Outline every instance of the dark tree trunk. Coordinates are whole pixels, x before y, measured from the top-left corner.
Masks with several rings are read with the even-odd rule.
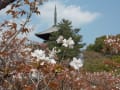
[[[0,0],[0,10],[4,8],[11,3],[17,0]]]

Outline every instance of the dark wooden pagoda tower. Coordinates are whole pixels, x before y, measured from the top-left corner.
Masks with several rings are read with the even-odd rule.
[[[46,30],[42,32],[36,33],[35,35],[40,38],[41,38],[46,41],[50,39],[49,38],[52,32],[55,32],[59,30],[59,28],[57,26],[57,11],[56,6],[55,4],[54,17],[54,25]]]

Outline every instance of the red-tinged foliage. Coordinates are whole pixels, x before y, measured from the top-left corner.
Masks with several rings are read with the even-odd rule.
[[[23,28],[21,32],[23,33],[21,34],[25,33],[29,33],[29,32],[28,28]]]
[[[105,63],[103,64],[114,67],[115,68],[120,68],[120,63],[116,63],[116,62],[109,60],[107,60],[103,62]]]
[[[61,65],[60,65],[63,69],[59,72],[55,72],[56,66],[55,66],[45,63],[45,65],[41,66],[42,67],[38,69],[40,73],[41,71],[43,75],[42,81],[38,82],[40,83],[38,84],[43,83],[45,84],[41,84],[45,87],[44,88],[46,87],[53,90],[60,90],[61,88],[65,88],[62,90],[71,90],[69,89],[77,90],[81,89],[90,90],[105,90],[105,89],[109,90],[117,87],[115,86],[118,85],[120,82],[120,78],[119,76],[115,77],[113,74],[113,72],[100,72],[90,73],[86,72],[86,73],[82,71],[80,72],[73,70],[72,71],[66,67],[64,67]],[[24,85],[28,85],[28,86],[25,87],[25,89],[32,88],[31,86],[30,88],[28,82],[26,82],[31,80],[30,79],[28,76],[26,79],[25,78],[21,81],[17,82],[18,83],[22,85],[23,81],[24,83]],[[26,66],[22,65],[21,64],[21,68],[20,72],[19,69],[17,72],[25,73],[24,74],[24,77],[28,74],[25,74],[27,72],[24,72],[24,68],[22,68]],[[40,90],[43,88],[39,87],[37,88],[41,88]],[[27,68],[29,68],[28,66]],[[24,80],[24,79],[25,79],[25,82]],[[116,88],[115,90],[117,90]],[[54,69],[51,69],[52,68]],[[27,79],[27,81],[26,80]]]
[[[27,13],[23,10],[20,12],[21,16],[25,15]]]
[[[34,90],[34,86],[32,85],[25,85],[23,90]]]
[[[22,64],[18,64],[18,66],[16,68],[17,72],[29,73],[32,68],[31,66],[21,63]]]
[[[25,4],[30,4],[29,0],[24,0],[25,2]]]
[[[50,82],[49,83],[49,87],[53,90],[59,90],[58,85],[59,87],[59,85],[58,81],[52,81]]]
[[[34,49],[38,49],[33,47],[32,46],[32,45],[26,37],[22,38],[18,38],[17,35],[21,33],[18,32],[27,33],[29,32],[29,30],[26,26],[26,23],[28,23],[31,15],[33,13],[39,14],[38,8],[36,4],[36,0],[34,1],[29,0],[25,0],[22,2],[18,1],[11,6],[10,10],[7,11],[7,13],[12,15],[13,18],[18,18],[22,16],[27,14],[25,10],[18,9],[23,4],[30,6],[30,12],[27,16],[26,22],[19,26],[22,28],[18,29],[18,23],[6,21],[4,23],[0,25],[0,29],[3,31],[1,35],[2,39],[0,42],[0,90],[113,90],[119,90],[120,88],[120,76],[118,75],[114,75],[115,71],[111,72],[98,72],[92,73],[86,72],[81,69],[82,70],[77,71],[72,68],[69,68],[68,65],[65,65],[61,63],[53,64],[48,63],[43,60],[41,60],[37,61],[36,58],[31,57],[31,53]],[[50,52],[46,44],[39,44],[37,45],[42,47],[41,48],[46,50],[46,53]],[[103,63],[108,64],[118,68],[119,64],[112,62],[105,62]]]

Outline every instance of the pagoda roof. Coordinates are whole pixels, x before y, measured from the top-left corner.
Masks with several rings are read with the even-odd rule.
[[[35,34],[36,36],[45,40],[49,40],[49,37],[52,32],[55,32],[59,30],[60,29],[56,26],[53,26],[51,27],[46,30]]]
[[[45,40],[49,40],[49,36],[50,36],[52,32],[55,32],[59,30],[58,26],[57,25],[57,16],[56,5],[55,5],[54,18],[54,25],[46,30],[35,34],[36,36]]]

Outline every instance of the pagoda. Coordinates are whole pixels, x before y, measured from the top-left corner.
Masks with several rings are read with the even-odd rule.
[[[59,28],[57,26],[57,13],[56,6],[55,4],[54,15],[54,25],[46,30],[35,34],[37,37],[41,38],[46,41],[50,39],[49,38],[52,32],[55,32],[59,30]]]

